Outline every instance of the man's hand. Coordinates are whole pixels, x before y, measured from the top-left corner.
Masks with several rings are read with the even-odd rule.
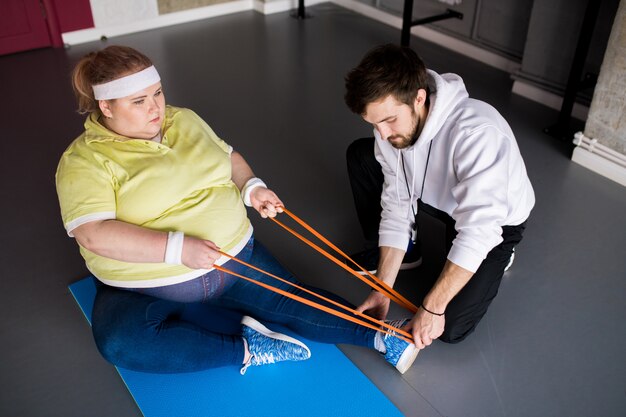
[[[390,299],[377,291],[372,291],[368,297],[364,301],[361,305],[356,308],[356,311],[367,314],[372,317],[383,321],[386,317],[389,309],[390,303]]]
[[[380,248],[380,257],[377,270],[378,278],[391,288],[393,286],[405,252],[396,248],[384,246]],[[386,319],[390,304],[390,298],[377,291],[372,291],[360,306],[355,310],[380,320]]]
[[[183,247],[181,259],[184,265],[192,269],[210,269],[216,260],[220,257],[219,248],[211,241],[199,239],[191,236],[185,236],[183,244]]]
[[[451,261],[447,260],[441,273],[438,279],[433,287],[423,300],[422,305],[419,309],[410,323],[416,346],[421,349],[430,345],[432,341],[440,337],[444,330],[445,322],[445,315],[431,314],[429,311],[437,313],[441,313],[445,312],[448,305],[451,301],[473,276],[473,272],[465,269],[455,264]]]
[[[254,209],[258,211],[263,218],[274,217],[279,213],[283,212],[282,208],[284,205],[274,192],[267,188],[261,186],[253,189],[250,195],[250,201]]]
[[[431,314],[420,308],[413,318],[404,328],[412,333],[416,347],[422,349],[427,346],[431,345],[432,341],[440,337],[443,332],[445,323],[445,316],[439,316]]]

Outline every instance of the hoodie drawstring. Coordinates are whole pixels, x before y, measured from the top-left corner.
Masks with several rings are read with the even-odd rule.
[[[397,150],[398,154],[401,157],[397,158],[397,162],[395,179],[396,185],[395,183],[396,195],[398,205],[400,205],[399,184],[398,185],[399,179],[399,170],[401,158],[403,158],[401,150]],[[403,171],[404,169],[404,164],[403,166]]]
[[[414,188],[416,176],[416,169],[413,170],[413,174],[412,178],[411,187],[409,187],[408,180],[406,172],[404,159],[403,154],[400,150],[400,158],[398,158],[398,164],[401,160],[405,182],[409,196],[409,202],[410,210],[414,216],[414,221],[416,221],[416,210],[413,209],[413,204]],[[424,191],[426,178],[428,167],[432,146],[432,140],[429,145],[426,162],[425,164],[423,180],[420,194],[418,199],[422,199]],[[396,174],[396,189],[397,193],[398,203],[400,203],[399,195],[399,191],[397,190],[398,178],[398,173],[399,169],[397,167]],[[413,154],[413,166],[415,167],[416,163],[415,158],[415,151]],[[410,214],[409,212],[407,216]]]

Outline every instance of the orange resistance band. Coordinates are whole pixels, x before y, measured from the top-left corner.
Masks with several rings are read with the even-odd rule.
[[[249,278],[231,271],[221,266],[213,266],[218,270],[238,277],[272,291],[320,310],[366,327],[392,335],[398,332],[397,336],[410,343],[414,343],[412,335],[405,331],[394,327],[382,321],[366,315],[333,300],[316,293],[287,280],[272,274],[223,252],[219,252],[223,255],[237,262],[271,277],[329,303],[353,314],[352,316],[346,314],[323,305],[272,286]],[[370,323],[359,319],[353,316],[358,316],[370,321]]]
[[[355,262],[347,255],[322,235],[302,220],[285,208],[283,206],[283,212],[285,213],[307,230],[342,256],[357,265],[361,271],[365,272],[373,282],[369,281],[355,271],[343,262],[338,259],[274,218],[270,219],[278,224],[332,261],[361,280],[374,289],[382,293],[392,300],[413,313],[417,312],[418,308],[412,303],[388,285]]]
[[[335,306],[352,313],[352,316],[299,296],[238,274],[215,264],[214,268],[223,272],[230,274],[297,301],[344,319],[386,334],[394,335],[410,343],[414,343],[412,335],[405,331],[391,326],[383,321],[375,319],[337,302],[263,270],[236,258],[226,253],[220,251],[220,254],[246,266],[314,296]],[[272,220],[326,257],[352,274],[373,288],[414,313],[418,308],[378,278],[360,266],[333,244],[298,217],[283,207],[283,211],[294,220],[329,246],[338,253],[357,265],[361,270],[367,274],[372,281],[369,281],[354,271],[335,257],[274,218]],[[355,315],[370,321],[370,323],[355,317]]]

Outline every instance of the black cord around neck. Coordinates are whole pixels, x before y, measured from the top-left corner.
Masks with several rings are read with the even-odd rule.
[[[427,158],[424,170],[424,175],[421,189],[419,199],[423,199],[422,198],[424,191],[426,177],[428,168],[432,145],[432,139],[429,144]],[[409,198],[410,198],[411,194],[405,167],[404,157],[402,151],[400,151],[402,168]],[[410,205],[416,221],[416,211],[413,207],[412,201],[409,201]]]

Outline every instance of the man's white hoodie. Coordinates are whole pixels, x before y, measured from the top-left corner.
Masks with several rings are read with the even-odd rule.
[[[381,198],[382,216],[379,231],[379,245],[406,250],[414,222],[413,210],[417,210],[417,200],[443,211],[454,219],[457,234],[447,258],[452,262],[472,272],[476,271],[490,250],[502,242],[502,226],[514,226],[523,223],[528,217],[535,201],[534,192],[513,133],[504,118],[491,106],[481,101],[469,98],[462,79],[456,74],[438,74],[429,70],[430,103],[428,115],[419,138],[413,146],[400,150],[396,149],[375,130],[375,155],[382,167],[385,179]],[[404,171],[402,165],[400,154],[403,154]],[[424,177],[428,157],[427,173]]]

